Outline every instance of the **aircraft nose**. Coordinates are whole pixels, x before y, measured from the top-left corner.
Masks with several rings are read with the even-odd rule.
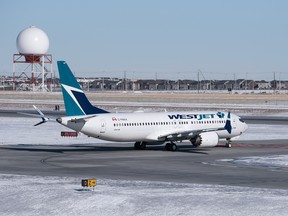
[[[56,119],[57,122],[61,124],[62,122],[62,118],[60,117]]]

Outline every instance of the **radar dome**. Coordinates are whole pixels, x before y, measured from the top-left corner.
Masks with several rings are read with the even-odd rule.
[[[49,46],[49,40],[47,34],[42,30],[34,26],[25,29],[20,32],[17,37],[16,42],[17,48],[19,53],[22,54],[43,54],[47,53]]]

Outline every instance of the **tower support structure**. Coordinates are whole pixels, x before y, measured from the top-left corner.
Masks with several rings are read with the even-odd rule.
[[[13,54],[13,76],[14,90],[42,91],[43,92],[52,91],[53,81],[54,75],[52,69],[52,54]]]

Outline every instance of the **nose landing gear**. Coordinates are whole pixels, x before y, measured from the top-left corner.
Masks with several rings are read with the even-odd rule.
[[[227,138],[226,141],[226,145],[224,145],[228,148],[231,148],[232,147],[231,143],[231,139],[229,138]]]

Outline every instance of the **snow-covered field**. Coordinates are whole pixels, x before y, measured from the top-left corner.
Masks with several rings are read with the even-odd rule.
[[[155,182],[129,181],[119,181],[104,179],[98,180],[98,184],[94,190],[83,190],[80,185],[80,179],[73,178],[45,177],[10,175],[0,175],[0,215],[13,215],[18,216],[25,215],[67,215],[71,216],[76,215],[142,215],[208,215],[219,216],[227,215],[232,216],[249,215],[262,216],[269,215],[286,216],[288,209],[287,205],[288,201],[288,190],[276,190],[210,185],[186,184]]]
[[[1,139],[0,141],[0,145],[30,144],[43,145],[75,144],[82,143],[80,144],[95,143],[99,143],[99,140],[91,138],[89,138],[85,135],[81,135],[76,138],[65,138],[61,137],[61,131],[69,131],[69,129],[63,126],[56,122],[50,122],[34,127],[33,125],[39,122],[42,119],[34,118],[12,118],[0,117],[0,135]]]
[[[81,186],[81,179],[69,177],[53,177],[27,176],[0,174],[0,215],[67,215],[175,215],[219,215],[223,216],[227,215],[287,215],[288,209],[288,190],[282,190],[240,187],[229,186],[173,183],[138,181],[120,181],[105,179],[98,179],[98,184],[94,190],[83,190]],[[38,119],[28,118],[10,118],[0,117],[0,145],[15,145],[19,144],[48,145],[94,144],[103,145],[103,141],[87,137],[82,135],[77,138],[62,138],[59,131],[68,130],[61,125],[52,122],[36,127],[32,125],[38,123]],[[280,139],[288,139],[287,127],[274,125],[249,125],[249,130],[238,140]],[[235,163],[256,166],[288,167],[288,156],[274,156],[266,157],[255,157],[231,159]],[[109,141],[104,143],[109,146]]]

